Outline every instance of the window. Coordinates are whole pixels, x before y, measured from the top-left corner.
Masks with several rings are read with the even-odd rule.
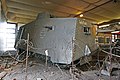
[[[7,24],[6,31],[6,50],[14,50],[15,38],[15,34],[16,24]]]
[[[0,41],[1,39],[0,44],[1,42],[2,46],[0,46],[0,50],[3,51],[11,50],[15,50],[14,47],[15,40],[15,36],[16,24],[12,24],[8,23],[9,24],[5,23],[1,23],[0,28]]]
[[[90,27],[84,27],[84,31],[85,35],[90,35]]]
[[[110,38],[109,37],[107,38],[106,36],[106,43],[110,43]]]
[[[98,43],[104,43],[104,37],[98,37]]]

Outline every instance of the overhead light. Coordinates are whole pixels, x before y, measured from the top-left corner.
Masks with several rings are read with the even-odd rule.
[[[80,14],[80,17],[83,17],[83,14]]]
[[[109,24],[105,25],[99,26],[99,28],[106,27],[110,25],[111,24]]]
[[[120,31],[113,31],[115,32],[111,32],[114,33],[119,33]]]
[[[120,24],[120,22],[117,23]]]

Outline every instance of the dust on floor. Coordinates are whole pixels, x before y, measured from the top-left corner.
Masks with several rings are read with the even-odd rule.
[[[100,75],[98,70],[86,71],[84,72],[76,68],[76,67],[72,70],[71,70],[72,68],[65,70],[67,69],[61,69],[58,64],[47,63],[49,64],[46,67],[45,62],[45,61],[33,59],[32,60],[28,60],[27,78],[27,80],[110,80],[110,77],[109,76],[101,75]],[[11,60],[11,62],[9,59],[9,63],[6,64],[11,64],[11,66],[9,66],[6,68],[0,71],[3,72],[3,71],[6,72],[6,76],[5,74],[4,77],[0,80],[25,80],[26,74],[26,67],[25,63],[18,63],[15,61]],[[120,76],[113,76],[112,75],[111,80],[120,80]]]

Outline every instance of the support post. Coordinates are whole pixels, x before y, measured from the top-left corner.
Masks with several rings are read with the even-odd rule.
[[[28,32],[27,39],[27,48],[26,61],[26,73],[25,80],[27,80],[27,76],[28,64],[28,57],[29,45],[29,34]]]

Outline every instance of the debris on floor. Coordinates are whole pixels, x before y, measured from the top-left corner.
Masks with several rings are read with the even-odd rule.
[[[4,71],[0,73],[0,80],[4,77],[6,77],[4,76],[8,73]]]
[[[101,61],[95,62],[89,63],[89,62],[86,64],[81,66],[80,64],[79,67],[77,63],[77,65],[71,65],[67,68],[63,68],[61,64],[54,64],[50,62],[49,61],[46,67],[46,61],[41,59],[33,58],[29,58],[28,61],[27,70],[27,74],[26,71],[26,63],[24,62],[18,62],[13,59],[14,58],[7,57],[3,57],[0,61],[0,80],[25,80],[26,74],[27,76],[27,80],[120,80],[120,64],[116,59],[112,59],[114,60],[110,66],[109,57],[106,57],[102,59],[102,63],[99,62]],[[112,69],[110,70],[109,68],[111,65]],[[64,64],[63,66],[65,66]]]
[[[110,76],[110,72],[109,72],[106,70],[101,70],[101,74],[105,75],[106,76]]]

